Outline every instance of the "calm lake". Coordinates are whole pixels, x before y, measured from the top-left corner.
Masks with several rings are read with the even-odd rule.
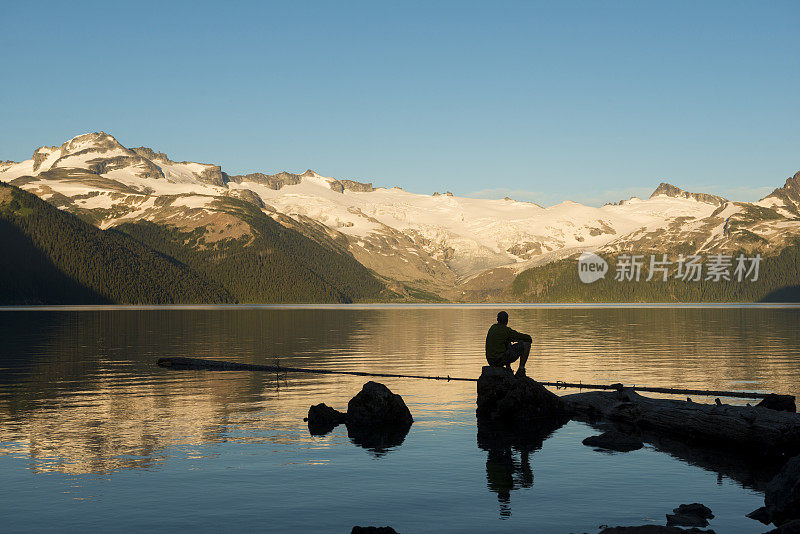
[[[353,525],[391,525],[399,532],[597,532],[599,525],[665,524],[665,514],[681,503],[703,502],[717,515],[710,525],[718,532],[764,532],[764,526],[743,516],[764,503],[758,473],[721,458],[696,458],[680,447],[653,443],[631,453],[603,453],[580,443],[598,430],[573,421],[542,436],[538,443],[520,444],[479,438],[475,417],[475,383],[377,378],[404,398],[416,421],[401,443],[368,444],[341,425],[326,436],[311,436],[303,419],[310,405],[323,402],[342,410],[367,378],[332,375],[269,375],[246,372],[168,371],[154,365],[159,356],[184,356],[292,366],[477,378],[484,363],[482,343],[499,307],[366,307],[312,308],[129,309],[0,311],[0,529],[4,532],[349,532]],[[756,308],[580,307],[509,308],[511,326],[534,336],[528,375],[541,380],[764,391],[800,394],[800,308]]]

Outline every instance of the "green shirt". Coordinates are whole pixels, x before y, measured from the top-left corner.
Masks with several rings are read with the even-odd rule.
[[[495,360],[503,357],[507,347],[507,344],[513,341],[518,341],[533,342],[530,335],[518,332],[503,324],[497,323],[491,326],[487,334],[485,347],[486,357],[489,360]]]

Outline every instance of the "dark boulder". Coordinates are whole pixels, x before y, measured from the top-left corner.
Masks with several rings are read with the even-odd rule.
[[[768,524],[771,523],[770,516],[769,512],[766,507],[761,507],[747,514],[746,513],[746,517],[760,522],[764,524]]]
[[[476,413],[479,419],[512,423],[523,423],[546,417],[558,416],[565,413],[565,407],[560,398],[532,379],[525,376],[515,377],[511,370],[499,367],[484,366],[480,377],[477,383],[477,408]]]
[[[346,414],[326,405],[325,403],[320,403],[309,408],[307,419],[309,431],[312,435],[321,435],[326,434],[338,425],[344,423],[346,418]]]
[[[666,514],[667,526],[677,526],[700,527],[704,527],[708,525],[708,520],[714,518],[714,515],[709,508],[699,503],[693,503],[691,504],[683,504],[673,510],[674,514]]]
[[[347,417],[347,427],[365,427],[388,426],[409,427],[413,422],[413,418],[410,412],[401,396],[393,393],[384,385],[376,382],[372,381],[365,383],[361,391],[348,402]]]
[[[329,432],[339,424],[344,423],[347,427],[348,436],[354,444],[373,452],[377,456],[383,455],[390,449],[402,444],[413,422],[411,414],[401,396],[393,393],[384,385],[371,381],[364,384],[360,392],[349,401],[347,413],[343,413],[322,403],[310,407],[307,419],[309,431],[311,435],[323,435]]]
[[[765,489],[765,507],[772,522],[776,525],[781,525],[795,519],[800,519],[800,455],[789,460],[780,471],[767,485]]]
[[[351,529],[351,534],[398,534],[393,528],[388,526],[382,527],[368,526],[364,527],[358,526],[354,526],[352,530]]]
[[[627,452],[643,448],[643,442],[637,438],[617,431],[609,431],[599,435],[588,437],[582,441],[584,445],[621,452]]]
[[[780,395],[770,393],[755,406],[779,411],[796,412],[795,396],[790,395]]]

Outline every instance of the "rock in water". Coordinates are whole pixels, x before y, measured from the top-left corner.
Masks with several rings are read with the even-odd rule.
[[[409,427],[413,422],[412,416],[401,396],[392,393],[385,385],[372,381],[365,383],[361,391],[348,402],[347,417],[347,427],[392,426]]]
[[[345,422],[346,414],[326,405],[324,402],[310,407],[307,418],[309,430],[311,434],[316,435],[326,434],[338,425]]]
[[[566,411],[560,398],[529,377],[515,377],[509,369],[497,367],[484,366],[480,377],[477,383],[477,408],[476,413],[479,418],[495,421],[510,422],[525,422],[545,417],[560,416]]]
[[[673,510],[674,513],[679,514],[685,514],[696,515],[705,519],[712,519],[715,517],[710,508],[700,503],[693,503],[689,504],[682,504]]]
[[[351,529],[351,534],[398,534],[393,528],[388,526],[382,527],[369,526],[365,527],[358,526],[354,526],[352,530]]]
[[[770,481],[765,489],[765,506],[774,525],[781,525],[795,519],[800,519],[800,454],[788,461],[777,475]]]
[[[764,534],[800,534],[800,519],[796,519],[783,524],[775,529],[769,531]]]
[[[714,515],[709,508],[699,503],[694,503],[690,504],[683,504],[673,510],[674,514],[666,514],[667,526],[677,526],[704,527],[708,525],[708,520],[714,518]]]
[[[620,432],[613,431],[609,431],[600,435],[587,437],[582,443],[588,446],[611,450],[621,452],[627,452],[637,450],[643,448],[643,442],[635,437],[624,434]]]
[[[755,406],[781,411],[796,412],[795,396],[790,395],[769,394]]]

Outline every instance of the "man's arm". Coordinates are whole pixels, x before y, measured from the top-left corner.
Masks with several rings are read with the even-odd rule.
[[[532,339],[530,335],[518,332],[508,327],[509,340],[516,341],[522,341],[532,343]]]

